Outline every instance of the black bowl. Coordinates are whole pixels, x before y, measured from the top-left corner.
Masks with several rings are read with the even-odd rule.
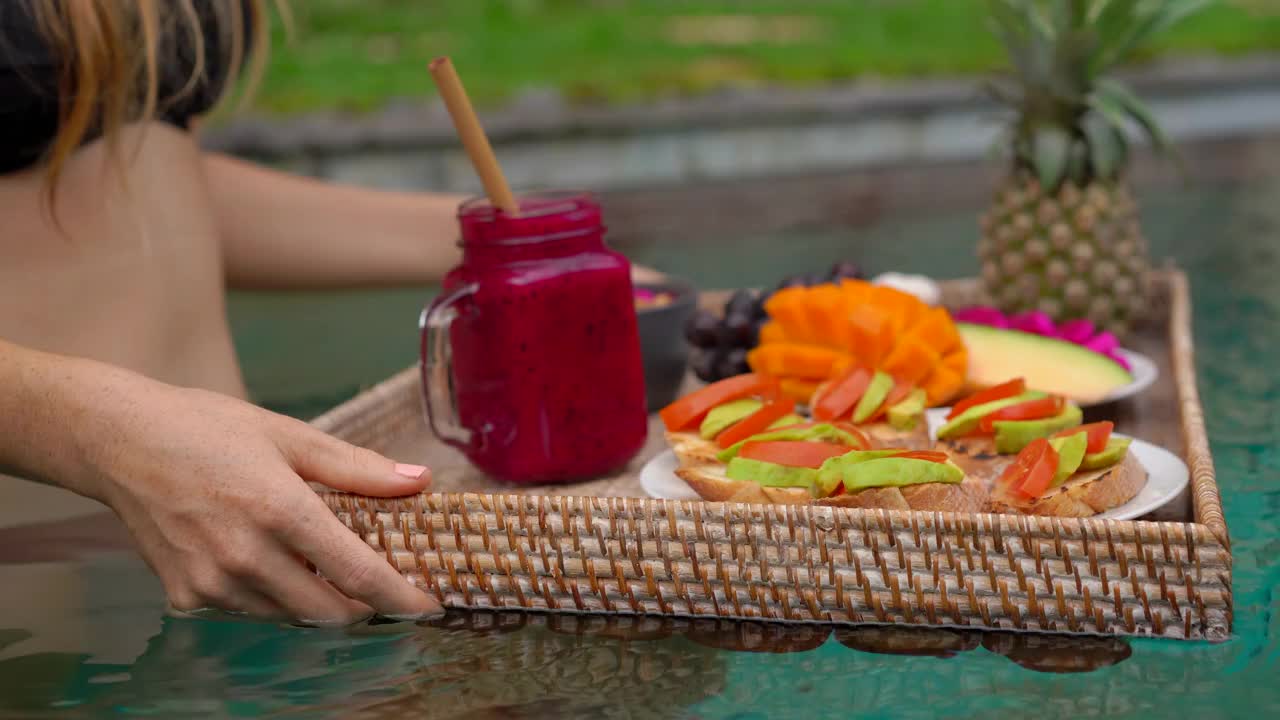
[[[675,279],[661,282],[644,282],[635,284],[635,289],[669,293],[675,297],[668,305],[637,309],[637,319],[642,350],[648,411],[653,412],[671,403],[677,398],[687,370],[690,350],[684,335],[685,324],[697,308],[697,292],[690,283]]]

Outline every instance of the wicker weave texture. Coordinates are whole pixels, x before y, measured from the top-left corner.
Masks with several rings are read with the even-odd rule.
[[[432,494],[386,502],[334,493],[326,496],[331,508],[402,572],[416,579],[449,607],[751,618],[796,622],[883,623],[987,627],[1019,630],[1226,639],[1230,625],[1230,555],[1205,528],[1193,525],[858,510],[814,507],[518,495]]]

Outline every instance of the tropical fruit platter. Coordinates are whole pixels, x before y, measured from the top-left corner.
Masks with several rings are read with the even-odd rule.
[[[379,499],[325,491],[330,508],[404,574],[450,607],[484,610],[735,618],[787,622],[948,626],[1058,633],[1136,635],[1219,641],[1230,634],[1232,608],[1230,547],[1197,395],[1186,276],[1173,268],[1153,272],[1151,313],[1122,339],[1100,327],[993,310],[978,278],[935,282],[906,276],[868,281],[849,271],[789,280],[770,290],[704,291],[685,329],[692,351],[689,376],[678,399],[651,416],[648,443],[627,466],[605,477],[561,485],[514,486],[487,477],[430,434],[421,415],[421,375],[412,367],[314,420],[315,425],[353,442],[434,468],[435,488],[412,498]]]
[[[758,309],[754,347],[734,349],[745,356],[745,372],[724,376],[700,372],[709,382],[659,412],[678,468],[674,472],[700,499],[962,512],[998,511],[1069,517],[1090,517],[1124,507],[1150,485],[1150,473],[1132,449],[1133,438],[1116,434],[1113,420],[1085,423],[1081,405],[1094,405],[1136,386],[1129,361],[1116,352],[1117,338],[1082,318],[1059,325],[1040,312],[1008,317],[987,306],[960,310],[970,323],[957,323],[949,310],[901,288],[851,277],[838,265],[826,279],[811,283],[790,277],[768,295],[739,291],[725,305],[728,316],[749,305]],[[707,330],[717,322],[712,311],[703,310],[689,321],[688,336],[706,355],[716,352]],[[1186,484],[1185,472],[1157,479],[1159,500],[1173,501]],[[702,368],[725,368],[721,361],[695,363]],[[735,323],[731,317],[719,322],[727,328]],[[664,496],[657,483],[650,494]]]

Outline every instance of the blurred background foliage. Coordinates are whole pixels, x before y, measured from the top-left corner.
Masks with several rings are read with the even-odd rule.
[[[271,63],[254,107],[263,112],[284,113],[323,109],[373,111],[391,102],[420,99],[434,92],[424,66],[434,55],[451,54],[477,105],[492,105],[526,92],[553,92],[571,102],[636,102],[730,88],[775,85],[810,86],[870,78],[977,74],[1001,67],[1005,58],[986,25],[984,2],[969,0],[291,0],[292,33],[276,22]],[[1161,37],[1141,59],[1174,55],[1233,55],[1280,50],[1280,0],[1225,0]]]

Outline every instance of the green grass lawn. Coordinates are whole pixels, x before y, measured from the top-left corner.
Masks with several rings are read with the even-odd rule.
[[[492,105],[528,88],[554,88],[573,101],[631,101],[695,93],[731,86],[824,84],[871,76],[893,77],[986,72],[1001,67],[1005,57],[984,23],[982,3],[972,0],[290,0],[296,23],[291,41],[277,30],[272,62],[256,102],[258,110],[288,112],[327,108],[369,111],[391,100],[434,94],[425,65],[435,55],[450,54],[477,104]],[[1280,49],[1280,4],[1269,0],[1226,0],[1162,37],[1148,54],[1234,54]]]

